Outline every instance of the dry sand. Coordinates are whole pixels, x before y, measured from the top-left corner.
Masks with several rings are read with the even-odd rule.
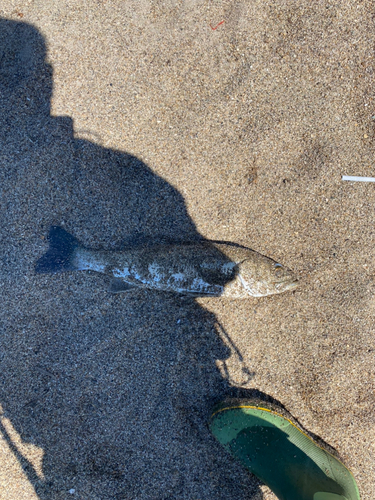
[[[241,1],[51,0],[2,0],[0,7],[0,242],[0,405],[0,498],[5,500],[250,499],[275,499],[267,488],[236,464],[209,435],[206,424],[212,404],[227,394],[258,390],[278,400],[307,428],[336,448],[356,477],[363,500],[375,499],[374,368],[374,330],[375,300],[374,239],[375,185],[341,182],[341,175],[374,176],[374,75],[375,9],[372,1]],[[49,225],[61,224],[88,246],[112,249],[137,236],[191,239],[199,236],[242,243],[289,266],[301,275],[301,288],[291,294],[244,301],[213,299],[185,300],[160,293],[137,292],[125,295],[109,295],[104,277],[90,273],[35,276],[32,266],[45,249]],[[219,322],[232,342],[220,333]]]

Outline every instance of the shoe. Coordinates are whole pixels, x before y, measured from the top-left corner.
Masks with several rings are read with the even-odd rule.
[[[354,478],[350,472],[334,454],[334,450],[327,451],[328,445],[317,443],[318,438],[311,438],[301,427],[290,414],[281,407],[255,399],[230,399],[222,402],[214,408],[209,424],[210,429],[217,440],[251,472],[267,485],[280,500],[360,500],[358,488]]]

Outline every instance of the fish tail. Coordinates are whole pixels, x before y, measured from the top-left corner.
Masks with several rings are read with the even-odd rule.
[[[48,251],[36,262],[35,269],[36,273],[57,273],[77,269],[73,262],[75,252],[76,248],[80,246],[77,239],[62,228],[57,226],[52,226],[50,230],[48,239],[50,244]]]

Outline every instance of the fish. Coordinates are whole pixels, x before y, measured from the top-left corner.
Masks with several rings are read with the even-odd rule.
[[[191,296],[204,296],[238,298],[261,297],[293,290],[298,286],[298,279],[293,271],[279,263],[253,250],[234,244],[206,240],[188,243],[168,243],[130,247],[119,251],[98,250],[86,248],[71,234],[59,226],[52,226],[49,233],[49,249],[36,263],[35,268],[36,273],[55,273],[67,271],[94,271],[111,277],[110,291],[115,293],[129,291],[136,288],[169,292]]]

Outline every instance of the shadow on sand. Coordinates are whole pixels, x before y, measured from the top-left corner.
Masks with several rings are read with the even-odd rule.
[[[76,489],[75,499],[193,499],[262,498],[259,482],[234,462],[208,433],[207,421],[213,404],[227,395],[238,395],[216,368],[215,361],[228,359],[230,352],[218,335],[216,318],[192,300],[161,293],[137,292],[126,295],[109,295],[102,277],[88,273],[42,276],[34,274],[34,263],[46,249],[45,236],[51,224],[62,224],[88,246],[114,249],[129,239],[163,237],[182,240],[202,239],[187,212],[182,195],[131,154],[104,148],[88,141],[75,139],[71,118],[51,116],[52,68],[46,62],[45,40],[32,25],[2,19],[0,23],[0,240],[0,292],[2,304],[0,312],[0,403],[24,444],[32,444],[44,451],[42,467],[44,479],[3,426],[0,430],[22,465],[40,500],[70,498],[69,489]],[[230,348],[241,356],[225,331]]]

